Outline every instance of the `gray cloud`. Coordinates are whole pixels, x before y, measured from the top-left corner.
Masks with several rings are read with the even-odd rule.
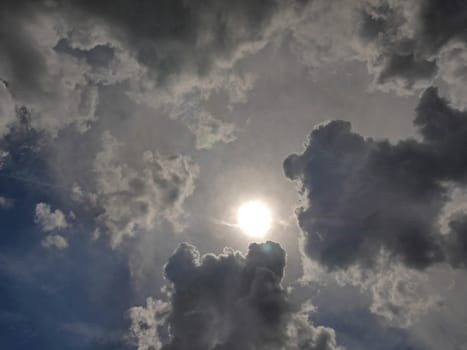
[[[199,3],[190,3],[178,1],[158,1],[143,3],[128,1],[122,1],[117,6],[111,1],[102,1],[98,3],[91,1],[83,1],[76,3],[65,1],[65,8],[81,10],[84,15],[90,15],[108,22],[120,30],[125,39],[136,51],[138,59],[145,64],[157,68],[158,79],[162,81],[169,78],[173,74],[177,74],[187,67],[191,67],[195,72],[202,75],[208,73],[218,59],[229,61],[249,44],[263,40],[269,26],[274,16],[281,8],[281,1],[267,0],[241,1],[234,4],[228,1],[210,1]]]
[[[231,103],[242,103],[251,87],[251,81],[233,69],[240,59],[259,50],[275,35],[282,34],[303,4],[299,1],[261,0],[236,2],[222,1],[209,1],[196,4],[180,0],[143,2],[123,1],[116,4],[110,1],[99,2],[58,0],[54,1],[37,1],[5,2],[0,5],[1,23],[0,47],[5,54],[0,61],[0,76],[8,91],[0,91],[3,118],[0,127],[1,134],[14,119],[13,106],[26,106],[33,116],[34,126],[55,133],[71,124],[84,132],[98,119],[99,88],[104,85],[119,85],[136,101],[158,108],[162,107],[169,112],[185,100],[204,101],[214,92],[224,91],[229,97]],[[213,117],[208,126],[204,120],[188,120],[187,125],[198,136],[198,147],[204,148],[216,141],[230,142],[232,138],[232,124]]]
[[[12,199],[2,196],[0,196],[0,209],[9,209],[14,206],[14,201]]]
[[[69,227],[65,216],[61,210],[57,209],[53,212],[49,204],[43,203],[38,203],[35,208],[35,214],[34,218],[36,223],[40,225],[43,231],[48,232],[56,230],[60,230]]]
[[[43,247],[48,248],[64,249],[68,247],[68,241],[64,237],[60,235],[52,234],[53,235],[49,235],[43,239],[41,243]]]
[[[311,134],[303,154],[289,156],[284,163],[284,170],[287,177],[298,182],[301,189],[308,201],[307,206],[298,209],[297,213],[299,224],[305,234],[305,252],[312,259],[330,269],[338,269],[356,265],[365,268],[372,268],[383,253],[411,268],[423,269],[435,263],[447,261],[457,266],[464,261],[452,254],[452,249],[448,249],[448,241],[454,240],[457,247],[466,239],[462,221],[453,220],[450,224],[452,232],[444,236],[440,232],[439,218],[443,208],[449,200],[449,184],[460,186],[465,184],[467,165],[464,154],[467,137],[467,113],[456,110],[449,106],[447,101],[438,96],[435,88],[429,88],[421,98],[414,123],[420,132],[421,140],[407,139],[394,144],[363,137],[351,131],[350,122],[334,121],[316,127]],[[465,250],[456,247],[459,256],[465,255]]]
[[[408,93],[432,84],[435,79],[448,83],[447,92],[458,104],[464,104],[464,87],[467,80],[464,68],[467,55],[465,29],[467,6],[461,1],[420,0],[412,2],[380,0],[334,1],[301,1],[263,0],[232,2],[226,1],[208,1],[194,4],[179,0],[144,2],[121,1],[118,5],[108,1],[58,1],[25,1],[15,4],[9,1],[3,4],[10,14],[2,23],[5,29],[15,27],[17,31],[3,30],[0,42],[6,53],[0,63],[0,78],[8,84],[8,91],[0,94],[5,103],[5,125],[0,125],[0,132],[14,119],[11,106],[26,105],[33,113],[35,126],[55,132],[70,124],[85,132],[98,118],[96,107],[99,101],[99,87],[103,85],[119,85],[136,101],[158,108],[163,107],[171,116],[183,101],[205,102],[213,93],[221,91],[229,94],[231,104],[244,102],[252,84],[251,80],[235,69],[235,65],[243,58],[258,51],[274,39],[291,32],[293,50],[308,64],[352,60],[365,61],[378,89]],[[208,127],[190,110],[182,118],[197,137],[197,146],[204,149],[214,142],[229,142],[234,138],[232,124],[215,117]]]
[[[161,348],[162,344],[159,338],[159,333],[158,329],[159,325],[165,322],[166,318],[169,313],[169,305],[166,303],[159,300],[155,300],[152,298],[147,298],[145,306],[138,306],[130,308],[128,312],[128,316],[131,322],[130,329],[130,340],[134,340],[137,350],[148,350],[153,349],[157,350]]]
[[[195,136],[195,147],[198,149],[209,149],[217,142],[221,141],[225,143],[230,143],[236,139],[236,128],[235,124],[229,122],[214,118],[212,114],[204,110],[198,105],[190,103],[182,103],[172,111],[172,116],[181,120]]]
[[[194,246],[182,243],[169,260],[165,268],[166,277],[171,284],[170,291],[169,314],[164,314],[158,311],[165,309],[165,304],[148,301],[148,308],[132,308],[129,315],[144,315],[145,332],[140,332],[141,327],[136,325],[142,317],[132,317],[133,336],[141,333],[142,337],[136,336],[138,348],[142,350],[152,346],[156,349],[170,350],[175,349],[216,349],[289,349],[330,350],[341,349],[336,343],[334,330],[324,327],[315,327],[309,322],[307,309],[300,310],[292,305],[288,300],[286,292],[281,285],[286,260],[284,251],[278,243],[268,242],[260,244],[252,243],[246,256],[227,248],[219,255],[208,254],[201,256]],[[161,327],[168,325],[169,337],[167,344],[160,346],[157,324]]]
[[[450,233],[448,237],[448,243],[447,243],[449,255],[451,256],[452,263],[456,266],[467,266],[467,216],[465,212],[456,213],[449,223]]]
[[[12,97],[5,84],[0,82],[0,136],[3,136],[7,131],[9,126],[15,121],[16,117],[15,104]]]
[[[156,152],[148,151],[144,152],[139,162],[134,166],[122,161],[123,144],[113,137],[109,132],[105,132],[102,137],[102,149],[95,157],[94,165],[95,183],[83,188],[77,183],[72,187],[72,198],[79,203],[87,205],[98,213],[96,217],[96,222],[104,231],[110,235],[112,247],[118,246],[125,237],[132,237],[140,230],[153,230],[163,220],[169,221],[177,231],[183,229],[183,202],[193,193],[195,186],[195,180],[199,173],[199,168],[189,157],[181,155],[163,156]]]
[[[446,89],[453,100],[465,106],[464,88],[467,77],[465,70],[467,14],[467,5],[462,1],[423,0],[409,1],[378,0],[332,1],[316,0],[308,8],[304,21],[295,27],[294,34],[295,40],[293,44],[294,50],[305,63],[314,66],[325,63],[347,60],[358,60],[365,63],[373,79],[372,86],[383,91],[394,91],[400,94],[407,94],[443,81],[449,85]]]

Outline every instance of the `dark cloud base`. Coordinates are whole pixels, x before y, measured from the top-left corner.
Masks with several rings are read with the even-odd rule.
[[[351,131],[350,122],[334,121],[316,127],[311,133],[304,153],[290,155],[283,163],[285,174],[289,179],[297,180],[308,201],[308,206],[297,209],[298,222],[306,237],[305,250],[308,256],[330,269],[346,268],[352,265],[372,267],[382,252],[386,253],[410,267],[422,269],[439,262],[447,262],[455,266],[465,265],[466,249],[465,215],[461,214],[450,223],[451,232],[445,236],[440,234],[439,220],[443,206],[449,201],[448,184],[465,185],[467,172],[467,158],[464,153],[467,146],[467,113],[451,108],[447,101],[439,97],[436,89],[430,88],[425,91],[416,110],[415,124],[421,136],[420,140],[412,139],[402,140],[395,144],[363,137]]]
[[[162,346],[162,350],[201,350],[292,349],[327,350],[338,349],[333,329],[308,325],[307,315],[302,319],[297,318],[300,310],[288,301],[287,294],[281,285],[286,259],[285,252],[277,243],[268,242],[259,244],[254,243],[250,245],[248,254],[244,256],[240,253],[226,248],[223,254],[217,255],[209,254],[201,256],[194,246],[182,243],[169,260],[165,268],[166,278],[171,282],[170,309],[167,319],[170,341]]]
[[[387,86],[397,89],[412,89],[421,83],[426,85],[436,77],[440,67],[439,56],[445,46],[453,42],[466,42],[465,31],[467,27],[467,7],[464,1],[425,0],[412,2],[411,6],[402,2],[383,1],[369,2],[362,1],[359,9],[361,22],[358,35],[361,40],[367,47],[374,59],[369,59],[371,67],[370,71],[375,74],[375,83],[383,87]],[[412,30],[407,30],[407,26]]]
[[[57,14],[76,24],[92,20],[102,21],[108,25],[113,35],[130,47],[140,63],[150,68],[150,72],[161,87],[165,85],[166,80],[187,71],[199,76],[207,76],[218,61],[235,61],[235,55],[242,46],[264,40],[276,14],[280,12],[285,2],[276,0],[230,1],[213,1],[189,2],[178,0],[144,1],[78,1],[58,0],[56,1],[4,1],[0,6],[0,47],[4,55],[0,63],[0,73],[8,72],[7,76],[0,77],[6,80],[16,95],[46,94],[42,81],[46,79],[47,71],[45,59],[33,39],[23,27],[25,23],[38,20],[44,14]],[[80,58],[84,57],[92,66],[101,64],[110,58],[113,48],[99,43],[87,50],[71,47],[64,36],[57,44],[57,50]],[[286,5],[293,7],[303,6],[302,1],[294,1]]]

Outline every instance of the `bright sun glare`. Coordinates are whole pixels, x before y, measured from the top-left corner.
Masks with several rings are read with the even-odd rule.
[[[271,226],[271,214],[269,208],[263,203],[259,201],[250,201],[241,205],[238,210],[237,215],[237,222],[238,226],[243,232],[249,236],[254,237],[264,237],[269,230]]]

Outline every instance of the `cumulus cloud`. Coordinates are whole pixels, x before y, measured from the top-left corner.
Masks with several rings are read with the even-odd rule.
[[[68,247],[68,242],[63,236],[55,234],[51,234],[53,235],[49,235],[43,239],[41,243],[43,247],[48,248],[64,249]]]
[[[138,350],[160,349],[162,345],[159,338],[158,327],[164,322],[169,312],[169,305],[166,303],[159,300],[155,300],[152,298],[147,298],[146,302],[146,306],[137,306],[129,309],[128,313],[131,323],[129,331],[130,331],[130,340],[135,341]]]
[[[299,24],[294,27],[293,49],[305,63],[314,66],[324,63],[337,62],[344,60],[358,60],[366,63],[369,72],[373,78],[372,86],[378,89],[405,94],[411,93],[415,90],[426,88],[435,82],[444,81],[450,85],[447,90],[454,102],[465,104],[464,89],[466,78],[464,67],[466,52],[467,5],[462,1],[422,0],[411,1],[387,0],[363,0],[349,1],[341,0],[329,2],[324,0],[316,0],[306,9],[307,13]]]
[[[430,87],[423,95],[418,106],[414,123],[420,134],[420,140],[408,139],[392,144],[387,141],[377,141],[352,132],[350,122],[334,121],[316,127],[311,133],[304,153],[291,155],[284,161],[284,170],[287,178],[296,179],[309,204],[296,210],[299,224],[305,234],[305,251],[309,257],[329,269],[344,269],[355,265],[365,268],[372,268],[383,253],[411,268],[423,269],[433,264],[446,261],[456,266],[464,263],[461,258],[465,253],[462,243],[465,239],[465,231],[461,221],[454,220],[449,224],[452,232],[445,236],[440,233],[439,218],[449,198],[449,187],[447,183],[461,186],[465,185],[467,168],[464,153],[467,131],[467,113],[452,108],[447,101],[438,96],[436,89]],[[456,246],[457,255],[453,254],[449,246]],[[456,244],[447,244],[452,239]]]
[[[105,132],[102,138],[102,150],[96,155],[94,163],[95,185],[93,189],[83,189],[77,184],[73,186],[72,195],[75,200],[83,202],[100,212],[96,219],[97,223],[110,235],[113,248],[122,242],[123,237],[132,237],[140,230],[153,230],[162,219],[169,221],[177,231],[183,229],[183,202],[194,192],[195,182],[199,172],[199,168],[189,157],[181,155],[163,156],[156,152],[144,151],[138,165],[134,167],[122,161],[121,153],[123,145],[109,133]]]
[[[150,311],[150,316],[143,321],[151,327],[152,331],[147,330],[143,336],[143,341],[149,333],[151,341],[145,343],[164,350],[179,349],[211,349],[215,350],[228,349],[299,349],[322,350],[341,349],[336,343],[334,330],[324,327],[315,327],[310,323],[306,309],[301,312],[288,301],[286,292],[281,285],[286,260],[284,251],[278,243],[268,242],[260,244],[252,243],[246,256],[227,248],[219,255],[208,254],[201,256],[194,246],[182,243],[169,260],[165,268],[166,277],[171,284],[169,288],[170,292],[169,312],[165,321],[169,332],[168,342],[162,346],[155,340],[154,303],[147,306],[146,311]]]
[[[42,231],[48,232],[56,230],[60,230],[69,227],[65,216],[61,210],[57,209],[53,212],[49,204],[43,203],[38,203],[35,208],[35,222],[41,226]]]

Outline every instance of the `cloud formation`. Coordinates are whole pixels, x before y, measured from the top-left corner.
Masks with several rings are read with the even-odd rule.
[[[332,350],[341,349],[336,344],[334,331],[329,328],[312,326],[305,309],[301,312],[288,301],[287,294],[281,285],[286,259],[284,250],[277,243],[268,242],[260,244],[252,243],[246,256],[227,248],[219,255],[208,254],[201,256],[194,246],[182,243],[169,260],[165,268],[166,279],[171,282],[170,309],[166,319],[169,331],[169,342],[159,348],[156,340],[149,343],[157,349],[169,350],[198,349],[208,350],[239,349],[287,349]],[[148,311],[153,310],[155,305],[150,303]],[[140,309],[133,308],[129,313],[134,313]],[[157,326],[151,320],[151,329]]]
[[[54,9],[51,2],[35,2],[23,1],[14,5],[8,1],[1,4],[1,23],[0,47],[4,53],[0,62],[0,77],[3,82],[1,91],[3,122],[0,131],[3,135],[7,128],[15,119],[15,109],[25,107],[32,115],[33,126],[54,134],[60,129],[69,125],[74,125],[83,132],[95,118],[95,110],[97,102],[97,92],[96,81],[88,77],[91,67],[80,60],[55,50],[55,47],[60,39],[60,23],[62,19]]]
[[[115,247],[120,244],[123,238],[134,236],[138,230],[153,230],[161,220],[168,220],[176,230],[181,230],[183,226],[183,202],[194,192],[195,182],[199,172],[199,168],[189,157],[180,155],[168,156],[163,156],[156,152],[146,151],[142,154],[141,159],[135,167],[121,161],[122,144],[107,131],[102,137],[102,150],[95,156],[94,167],[95,181],[94,188],[82,188],[77,183],[72,190],[72,195],[75,201],[86,204],[98,212],[96,222],[111,237],[111,245]]]
[[[372,87],[385,91],[393,91],[403,95],[441,82],[447,83],[446,89],[453,101],[466,106],[466,100],[463,93],[467,76],[465,70],[467,38],[465,34],[467,27],[467,5],[462,1],[422,0],[411,1],[387,0],[363,0],[349,1],[341,0],[329,2],[324,0],[315,0],[306,10],[307,14],[302,22],[295,26],[293,48],[304,63],[314,66],[325,63],[347,60],[357,60],[366,63],[369,72],[373,79]]]
[[[464,243],[466,234],[462,215],[450,222],[451,233],[441,235],[439,219],[443,208],[449,200],[449,184],[456,186],[466,185],[467,163],[464,153],[467,137],[467,113],[455,109],[445,100],[439,97],[435,88],[425,90],[416,111],[415,125],[420,132],[420,140],[412,139],[402,140],[395,144],[363,137],[351,131],[350,122],[334,121],[318,126],[312,131],[303,154],[291,154],[284,162],[284,170],[287,177],[297,181],[308,203],[297,210],[298,221],[305,235],[305,252],[312,259],[329,269],[344,269],[355,265],[364,268],[372,268],[382,253],[410,268],[423,269],[436,263],[447,262],[455,266],[464,265],[466,252]]]
[[[143,2],[121,1],[117,4],[111,1],[70,1],[66,0],[4,2],[0,5],[1,21],[0,49],[5,53],[0,60],[0,95],[2,119],[0,134],[5,133],[9,125],[15,118],[15,107],[26,107],[34,117],[34,126],[54,134],[71,124],[84,133],[98,118],[99,88],[106,86],[119,86],[135,101],[170,112],[185,100],[203,102],[214,92],[224,91],[232,104],[244,102],[246,94],[252,86],[250,77],[233,69],[240,59],[261,49],[272,38],[283,33],[306,2],[273,0],[240,1],[233,4],[229,1],[209,1],[195,4],[180,0]],[[188,120],[187,125],[197,135],[202,134],[198,146],[203,148],[215,141],[232,141],[232,124],[219,119],[202,117],[197,121]]]
[[[41,243],[43,247],[48,248],[64,249],[68,247],[68,242],[63,236],[55,234],[51,234],[53,235],[49,235],[43,239]]]
[[[53,212],[49,204],[43,203],[38,203],[35,208],[35,222],[41,226],[42,231],[47,232],[57,230],[61,230],[69,226],[65,216],[61,210],[57,209]]]
[[[128,316],[131,321],[131,325],[129,330],[131,339],[135,341],[137,349],[138,350],[160,349],[162,345],[159,336],[158,328],[165,320],[169,312],[169,305],[166,303],[159,300],[155,300],[152,298],[147,298],[146,302],[146,306],[136,306],[129,309]]]

